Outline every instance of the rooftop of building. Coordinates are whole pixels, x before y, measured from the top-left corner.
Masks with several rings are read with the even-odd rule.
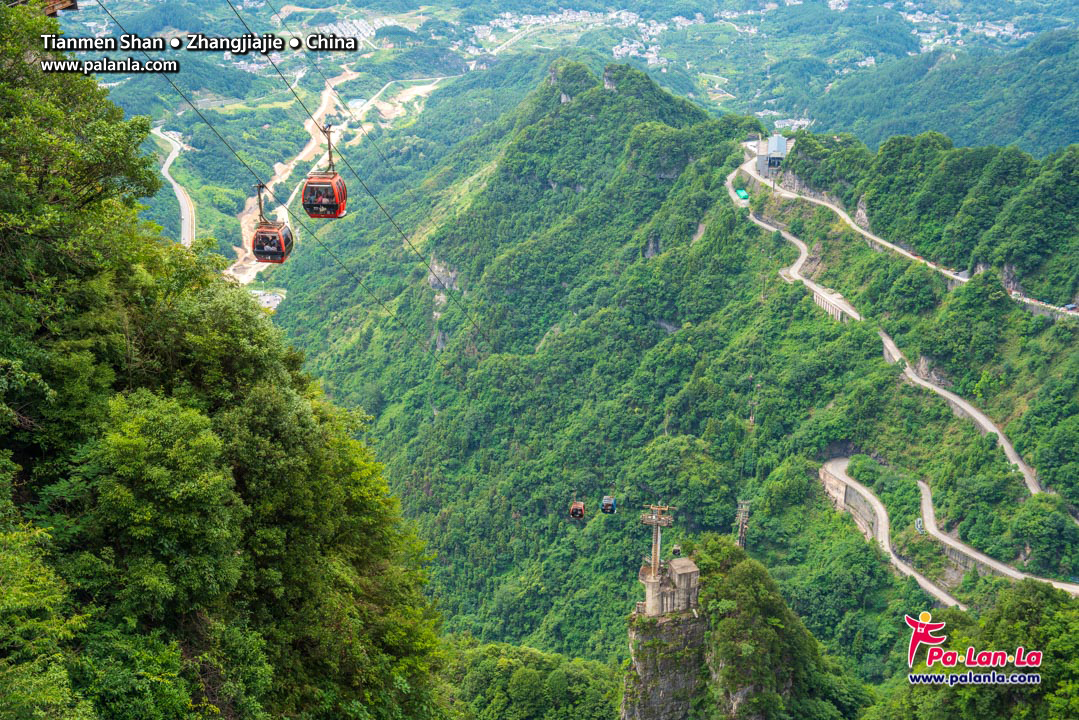
[[[787,152],[787,142],[786,138],[778,133],[776,133],[768,138],[768,154],[771,155],[776,154],[785,156]]]

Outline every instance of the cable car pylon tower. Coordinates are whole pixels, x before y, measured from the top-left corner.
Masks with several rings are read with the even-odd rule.
[[[661,557],[662,527],[672,527],[674,506],[662,505],[645,505],[646,512],[641,515],[642,524],[652,527],[652,552],[650,561],[646,558],[638,574],[638,580],[645,585],[645,601],[637,603],[637,613],[655,617],[669,613],[696,612],[699,589],[699,570],[691,558],[681,557],[678,551],[668,564],[662,564]]]
[[[659,577],[661,558],[661,528],[673,526],[673,518],[669,513],[677,508],[673,506],[648,504],[643,506],[649,511],[641,515],[641,523],[652,526],[653,534],[650,567],[650,578],[656,581]]]
[[[749,515],[749,500],[739,500],[736,518],[738,528],[737,543],[738,547],[742,548],[746,548],[746,535],[748,527]]]

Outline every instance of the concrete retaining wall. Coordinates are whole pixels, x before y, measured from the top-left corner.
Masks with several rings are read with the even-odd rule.
[[[943,549],[946,555],[954,562],[966,570],[976,567],[980,575],[993,575],[1006,576],[993,567],[982,562],[976,558],[956,548],[944,543],[938,543]]]
[[[839,306],[833,302],[830,298],[813,286],[812,290],[814,301],[817,305],[823,309],[835,320],[841,322],[845,322],[851,319],[849,315]]]
[[[832,499],[837,509],[848,511],[864,534],[870,541],[875,541],[877,536],[876,515],[869,501],[858,491],[844,482],[822,466],[819,471],[819,477],[823,483],[827,493]]]

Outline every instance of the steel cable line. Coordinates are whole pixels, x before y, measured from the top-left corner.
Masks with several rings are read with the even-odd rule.
[[[295,220],[330,256],[342,269],[356,280],[357,284],[371,296],[416,342],[419,347],[424,347],[424,341],[407,326],[390,307],[370,289],[359,275],[345,264],[287,205],[282,203],[271,190],[267,189],[267,194]],[[158,72],[190,106],[215,135],[260,184],[264,182],[258,174],[238,153],[183,91],[164,72]],[[127,34],[124,27],[100,0],[94,0],[122,31]],[[452,375],[451,369],[435,354],[434,359],[441,367]],[[147,52],[143,50],[148,60],[152,60]],[[457,382],[464,386],[458,376]]]
[[[437,276],[432,268],[427,264],[426,260],[415,248],[401,229],[394,219],[382,205],[377,198],[344,156],[339,150],[339,155],[359,182],[364,189],[371,197],[404,240],[423,261],[433,275]],[[296,99],[303,108],[317,128],[319,125],[310,111],[277,66],[269,56],[266,57],[274,67],[278,74],[290,89]],[[477,325],[465,308],[458,303],[458,305],[466,315],[473,326],[488,342],[493,350],[494,347],[486,333]],[[236,9],[231,0],[225,0],[249,33],[256,34],[249,25],[245,22]],[[530,455],[536,451],[528,442],[521,442],[521,446],[528,450]],[[384,155],[379,151],[380,156],[389,164]],[[324,74],[320,73],[324,79],[329,84]],[[448,293],[446,294],[452,298],[452,294]],[[346,108],[348,104],[342,103]],[[364,130],[365,137],[368,134]],[[361,121],[360,128],[363,130]],[[284,25],[283,18],[281,23]],[[330,86],[331,91],[334,89]],[[338,96],[339,101],[341,96]]]
[[[381,143],[367,132],[362,123],[352,112],[345,100],[330,83],[328,78],[321,70],[318,61],[310,63],[323,79],[329,89],[338,100],[353,121],[355,121],[366,139],[372,143],[380,157],[389,169],[393,168],[381,147]],[[265,0],[284,28],[294,35],[296,34],[269,0]],[[406,192],[408,192],[411,200],[416,201],[411,187],[406,187]],[[429,212],[426,219],[431,220],[431,216]],[[458,75],[446,77],[460,77]]]
[[[422,338],[415,334],[363,281],[355,272],[339,259],[327,245],[301,220],[284,204],[279,201],[272,191],[267,190],[268,195],[291,215],[331,257],[343,270],[354,278],[360,286],[365,291],[415,340],[418,347],[423,348],[425,343]],[[218,131],[193,102],[164,72],[158,72],[191,107],[199,117],[222,143],[245,167],[257,181],[262,182],[258,174],[238,153]],[[463,389],[465,385],[459,374],[453,373],[450,367],[441,361],[437,353],[434,357],[437,364],[457,381],[459,388]],[[124,27],[100,0],[95,0],[96,3],[123,32],[128,34]],[[534,446],[527,442],[520,443],[531,455],[536,451]],[[143,53],[149,60],[153,60],[144,49]]]
[[[338,155],[355,177],[360,184],[411,250],[417,255],[433,276],[437,279],[438,275],[426,259],[418,250],[404,232],[396,220],[383,205],[351,164],[339,148]],[[487,334],[477,323],[471,314],[447,287],[447,295],[461,310],[480,336],[486,340],[492,352],[495,346]],[[267,53],[267,58],[283,81],[312,121],[317,129],[321,129],[321,125],[317,120],[270,56]],[[225,0],[248,32],[257,35],[239,13],[231,0]],[[362,121],[360,127],[362,131]]]
[[[380,147],[379,142],[366,131],[361,120],[357,119],[342,97],[334,88],[317,63],[308,61],[308,65],[314,68],[323,79],[326,86],[357,125],[367,140],[372,143],[381,159],[390,170],[394,169]],[[438,277],[421,253],[413,245],[395,221],[351,165],[339,149],[338,154],[352,173],[390,221],[404,240],[434,276]],[[487,334],[478,326],[469,311],[457,301],[447,287],[447,294],[465,314],[473,326],[487,341],[493,350],[494,346]],[[317,123],[307,107],[272,60],[268,57],[281,78],[314,123],[318,127]],[[267,0],[266,3],[281,23],[283,27],[295,36],[295,32],[285,23],[284,19],[272,4]],[[230,0],[226,0],[248,32],[256,34],[239,14]],[[406,187],[406,191],[414,205],[418,205],[411,187]],[[528,442],[520,443],[532,455],[535,450]],[[426,214],[427,221],[433,220],[429,209]]]

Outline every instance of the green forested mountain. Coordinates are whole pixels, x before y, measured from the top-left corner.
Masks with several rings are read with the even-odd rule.
[[[829,136],[800,133],[787,167],[812,186],[833,193],[853,209],[862,200],[873,231],[945,265],[973,272],[983,265],[997,268],[1027,294],[1058,306],[1079,298],[1079,145],[1071,145],[1038,161],[1013,147],[955,148],[947,137],[939,133],[889,138],[874,155],[857,139],[849,135]]]
[[[1001,591],[997,603],[976,621],[966,614],[950,610],[934,612],[934,620],[947,620],[948,641],[942,647],[962,653],[970,646],[1013,650],[1020,639],[1031,647],[1046,648],[1040,667],[1041,687],[1035,688],[1004,684],[967,686],[914,686],[903,676],[884,689],[885,699],[864,714],[865,720],[897,720],[914,717],[936,720],[955,718],[1017,718],[1021,717],[1068,718],[1079,712],[1079,705],[1072,682],[1062,680],[1076,672],[1075,639],[1079,634],[1073,600],[1043,584],[1024,581]],[[915,671],[925,671],[925,660],[915,663]]]
[[[617,717],[622,678],[616,667],[578,658],[573,659],[528,648],[499,643],[480,645],[471,637],[452,638],[448,648],[448,661],[442,675],[449,684],[448,704],[454,716],[463,720],[500,720],[504,718],[528,718],[538,720],[607,720]]]
[[[276,318],[308,353],[308,363],[338,399],[367,408],[394,487],[437,556],[431,580],[451,628],[487,640],[514,642],[600,659],[624,657],[624,616],[640,593],[635,573],[648,540],[631,509],[658,498],[679,506],[674,541],[708,530],[729,532],[737,497],[753,500],[752,551],[773,571],[784,597],[830,652],[845,654],[863,680],[880,681],[901,669],[897,648],[908,640],[894,619],[929,602],[912,582],[899,582],[821,498],[814,477],[822,457],[856,448],[929,479],[950,502],[945,517],[988,552],[1058,576],[1075,573],[1079,539],[1058,529],[1070,521],[1061,502],[1020,504],[1024,485],[998,448],[940,403],[904,385],[881,357],[879,339],[868,324],[838,326],[775,272],[794,258],[785,240],[762,235],[731,207],[722,180],[743,157],[738,143],[756,122],[728,116],[716,121],[658,91],[643,74],[613,65],[597,76],[580,64],[558,63],[521,107],[458,144],[430,148],[431,170],[411,176],[415,193],[380,192],[451,286],[449,292],[372,212],[358,209],[323,232],[339,259],[365,280],[397,318],[356,287],[355,279],[310,243],[271,279],[290,291]],[[982,338],[981,316],[950,312],[952,297],[928,278],[884,275],[877,295],[905,301],[925,284],[929,300],[896,306],[896,322],[950,322],[958,354],[983,344],[994,351],[973,361],[970,372],[993,368],[1018,327],[1026,342],[1073,354],[1076,340],[1066,327],[1022,323],[1023,311],[1006,304],[992,310],[1009,319]],[[991,606],[999,584],[973,578],[963,591],[978,606]],[[630,513],[592,517],[600,496],[613,491]],[[579,526],[566,521],[565,512],[574,496],[588,499],[591,519]],[[406,134],[421,138],[440,121],[425,114]],[[1058,373],[1023,380],[1025,392],[1042,392]],[[465,90],[441,106],[451,116],[470,106]],[[952,293],[963,302],[982,303],[974,287]],[[389,133],[382,146],[390,157],[405,140]],[[355,153],[366,168],[381,162],[361,147]],[[402,334],[400,323],[410,326],[423,345]],[[453,293],[470,316],[444,296]]]
[[[833,83],[826,93],[815,95],[807,104],[807,114],[814,119],[815,132],[844,131],[853,133],[873,149],[894,135],[913,135],[933,130],[948,135],[959,145],[1016,145],[1040,158],[1079,139],[1079,30],[1069,29],[1048,32],[1038,36],[1028,46],[1005,53],[993,53],[986,50],[945,48],[885,63]]]
[[[507,59],[440,89],[417,121],[341,149],[423,254],[422,262],[354,183],[349,216],[301,229],[296,254],[267,278],[289,292],[272,318],[243,289],[222,280],[212,238],[190,251],[166,242],[136,217],[135,201],[157,189],[153,164],[139,153],[149,124],[124,118],[91,79],[35,71],[40,34],[53,26],[33,13],[0,8],[0,52],[0,514],[0,718],[612,718],[617,716],[629,612],[642,593],[636,574],[649,539],[635,508],[659,499],[678,507],[666,543],[680,542],[702,567],[701,615],[713,625],[707,649],[720,668],[697,712],[722,718],[732,691],[747,688],[748,710],[767,718],[1068,717],[1079,678],[1072,638],[1079,602],[1050,589],[970,574],[951,580],[971,612],[946,611],[952,645],[1031,643],[1049,658],[1039,687],[941,688],[920,696],[907,683],[905,615],[932,605],[917,583],[891,573],[880,551],[823,497],[816,474],[824,458],[853,454],[852,469],[893,511],[893,542],[929,573],[951,573],[938,549],[913,528],[916,477],[933,485],[940,521],[988,553],[1045,576],[1079,576],[1079,530],[1070,517],[1079,433],[1076,325],[1031,316],[1008,299],[1001,280],[1013,265],[1025,286],[1060,287],[1068,241],[1070,150],[1037,161],[1012,149],[953,150],[942,135],[900,139],[882,156],[846,140],[834,155],[823,140],[811,180],[855,202],[863,193],[889,234],[932,227],[969,239],[970,253],[993,267],[952,291],[937,277],[838,232],[829,212],[756,195],[752,205],[812,243],[812,275],[850,297],[867,320],[840,325],[776,272],[796,256],[782,236],[763,233],[729,202],[723,180],[742,160],[741,140],[763,129],[753,117],[713,116],[664,92],[643,73],[582,54],[540,66],[533,57]],[[1031,498],[1000,448],[937,398],[907,384],[881,356],[878,324],[938,368],[1003,424],[1055,494]],[[273,130],[251,140],[262,170],[280,148],[301,142],[284,108]],[[208,135],[196,164],[227,187],[241,177]],[[713,536],[731,531],[737,499],[752,501],[748,554]],[[1038,227],[1053,229],[1042,256],[1025,244]],[[212,115],[230,137],[243,138],[245,121]],[[596,513],[601,495],[617,495],[621,513]],[[584,522],[565,518],[574,497],[588,503]],[[222,223],[241,195],[217,196]],[[864,162],[876,173],[848,174],[846,162]],[[915,211],[891,198],[918,197]]]
[[[732,708],[736,717],[754,716],[765,718],[797,717],[805,720],[831,718],[856,718],[870,702],[871,695],[836,659],[822,655],[817,642],[800,620],[786,605],[776,584],[761,565],[728,539],[708,536],[696,553],[701,571],[701,602],[709,623],[707,655],[711,672],[701,707],[703,717],[728,717],[732,714],[719,709]]]
[[[37,10],[0,8],[0,217],[0,717],[113,718],[431,717],[436,706],[437,614],[422,593],[427,561],[414,534],[405,527],[370,447],[363,440],[363,418],[329,403],[301,368],[302,360],[246,292],[220,278],[221,257],[172,245],[138,222],[134,200],[157,189],[153,161],[138,152],[149,126],[144,117],[125,121],[93,79],[74,74],[45,74],[26,58],[43,56],[38,35],[54,27]]]
[[[1075,382],[1079,328],[1075,322],[1034,315],[1009,297],[998,272],[991,269],[950,291],[941,275],[895,254],[877,251],[826,208],[803,202],[788,202],[761,195],[759,210],[798,233],[811,248],[810,276],[848,298],[868,322],[879,325],[894,337],[909,359],[992,416],[1038,473],[1039,482],[1056,493],[1030,498],[1027,489],[1015,484],[1010,472],[992,468],[983,461],[996,450],[994,440],[988,436],[961,461],[933,470],[922,460],[910,465],[880,456],[875,448],[861,447],[888,467],[879,467],[871,458],[853,458],[851,471],[883,498],[893,518],[893,537],[902,551],[918,559],[919,567],[942,569],[939,545],[926,544],[914,526],[920,496],[915,479],[930,481],[937,513],[965,541],[999,559],[1016,561],[1037,574],[1074,577],[1079,528],[1070,516],[1078,498],[1074,469],[1079,440],[1073,418],[1079,405],[1079,387]]]

